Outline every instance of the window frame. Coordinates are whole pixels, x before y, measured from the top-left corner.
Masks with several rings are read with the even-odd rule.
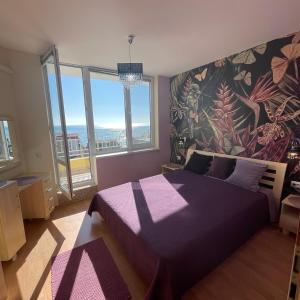
[[[94,114],[92,100],[92,95],[90,77],[91,72],[107,75],[118,76],[118,74],[116,70],[107,69],[93,66],[86,66],[75,64],[60,62],[58,66],[64,66],[77,68],[81,68],[84,93],[84,97],[86,109],[86,115],[88,138],[90,149],[90,158],[97,157],[106,156],[110,154],[115,154],[127,152],[128,153],[137,152],[157,149],[156,140],[156,124],[154,94],[154,77],[146,75],[143,76],[143,81],[149,82],[149,96],[150,118],[150,142],[148,143],[134,145],[132,142],[132,129],[131,114],[130,95],[130,91],[123,86],[124,98],[124,106],[127,146],[126,148],[118,149],[107,149],[97,153],[96,146],[95,133],[94,118]],[[128,138],[128,128],[130,128],[130,141]]]
[[[154,111],[153,88],[154,82],[152,77],[150,77],[144,76],[143,81],[144,82],[148,82],[149,84],[149,99],[150,117],[149,115],[150,123],[150,141],[149,143],[137,144],[133,144],[132,133],[132,117],[131,119],[132,113],[131,108],[132,108],[131,104],[131,100],[130,91],[124,87],[124,90],[128,91],[126,92],[127,99],[125,99],[125,101],[129,107],[128,111],[125,111],[125,118],[127,114],[130,115],[130,124],[131,136],[130,134],[131,141],[130,146],[128,151],[132,151],[148,149],[155,148],[155,128]],[[127,128],[127,124],[126,122],[126,126]]]
[[[66,67],[73,68],[80,70],[81,78],[82,78],[83,96],[85,111],[85,115],[87,131],[88,148],[89,156],[88,154],[90,167],[91,179],[78,183],[74,183],[72,180],[73,189],[76,189],[81,187],[85,187],[88,185],[95,186],[97,182],[97,172],[93,154],[94,144],[94,139],[92,138],[94,130],[93,125],[90,121],[91,116],[89,110],[89,101],[88,103],[89,95],[87,89],[89,82],[85,79],[87,78],[86,71],[86,67],[79,65],[72,64],[66,63],[59,63],[60,75],[63,74],[62,67]],[[68,149],[70,149],[69,139],[67,138]],[[72,179],[72,169],[70,164],[70,174]],[[72,158],[69,152],[69,156],[70,162]],[[62,96],[63,94],[63,83],[62,85]],[[64,100],[63,101],[63,105],[65,105]],[[67,133],[67,126],[66,131]],[[65,115],[66,118],[66,114]]]
[[[131,103],[130,90],[123,87],[124,99],[125,124],[127,147],[120,149],[107,149],[100,152],[96,151],[95,131],[94,122],[94,114],[92,100],[92,95],[90,81],[90,72],[97,73],[104,75],[118,76],[116,71],[94,67],[83,67],[84,80],[87,85],[87,110],[89,110],[89,115],[88,126],[92,127],[93,138],[89,138],[94,141],[91,146],[93,149],[93,154],[96,156],[105,156],[109,154],[114,154],[126,152],[138,152],[142,150],[148,150],[155,149],[155,119],[154,108],[155,110],[154,101],[154,78],[150,76],[143,76],[143,81],[149,83],[149,96],[150,118],[150,142],[148,143],[138,144],[134,145],[132,138],[132,130],[131,107]]]
[[[16,166],[20,161],[18,153],[18,150],[16,137],[15,124],[12,118],[8,116],[0,116],[0,122],[5,121],[9,122],[8,123],[8,128],[9,134],[11,141],[12,148],[13,154],[13,158],[11,159],[5,159],[1,160],[0,158],[0,172],[10,169]],[[0,133],[1,135],[1,131]]]

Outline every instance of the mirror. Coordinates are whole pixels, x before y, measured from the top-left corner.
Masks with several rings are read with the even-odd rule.
[[[13,121],[10,119],[6,117],[0,117],[0,168],[8,165],[9,163],[14,162],[17,160],[17,156],[15,139]]]

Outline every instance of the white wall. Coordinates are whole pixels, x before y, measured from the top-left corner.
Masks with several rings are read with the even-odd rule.
[[[14,94],[13,89],[13,75],[8,73],[4,71],[0,67],[0,116],[7,117],[11,118],[13,120],[13,124],[14,130],[16,134],[17,148],[19,153],[20,163],[12,169],[7,170],[0,173],[0,180],[14,177],[15,176],[23,171],[25,166],[24,161],[21,138],[20,128],[19,124],[16,110]],[[6,52],[0,51],[0,65],[9,68],[9,63],[8,58]]]
[[[46,104],[41,67],[40,61],[38,56],[17,52],[11,52],[11,66],[14,71],[14,84],[15,96],[17,104],[17,108],[18,116],[21,127],[22,140],[27,171],[50,171],[53,167],[51,150],[50,137],[48,126]]]
[[[17,134],[20,140],[19,147],[22,157],[22,165],[12,172],[20,174],[23,170],[31,172],[50,172],[54,180],[53,167],[53,163],[51,151],[51,142],[48,127],[46,103],[43,84],[42,73],[39,56],[22,52],[0,48],[0,63],[4,64],[13,70],[11,82],[14,93],[14,95],[10,96],[11,100],[0,103],[0,114],[5,111],[9,111],[17,122]],[[155,109],[158,117],[157,122],[159,133],[157,137],[159,140],[159,150],[154,151],[147,153],[135,153],[126,157],[122,156],[97,159],[98,187],[103,188],[124,182],[159,173],[161,164],[169,161],[170,152],[169,143],[169,79],[166,77],[157,77],[155,88],[156,105]],[[9,178],[7,174],[1,176]]]
[[[8,110],[17,122],[17,135],[20,141],[19,146],[23,164],[22,169],[18,168],[15,172],[27,171],[28,172],[50,172],[53,179],[53,164],[51,150],[50,137],[48,127],[46,104],[44,92],[43,81],[40,61],[39,56],[22,52],[0,48],[0,63],[11,68],[13,72],[12,79],[13,97],[12,101],[5,101],[0,107],[0,114],[4,113]]]

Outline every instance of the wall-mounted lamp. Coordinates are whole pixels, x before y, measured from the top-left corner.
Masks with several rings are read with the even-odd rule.
[[[178,151],[177,150],[176,159],[177,163],[181,164],[183,161],[183,154],[185,150],[186,138],[187,137],[177,137],[176,140],[176,147]]]
[[[287,159],[293,160],[296,159],[300,159],[300,145],[297,139],[293,139],[291,142],[291,146],[287,154]]]

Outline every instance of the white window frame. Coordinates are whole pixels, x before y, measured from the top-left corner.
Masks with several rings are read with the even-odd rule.
[[[109,149],[97,152],[96,148],[94,120],[94,114],[92,102],[92,96],[90,82],[90,72],[97,73],[104,75],[106,74],[108,75],[117,76],[117,72],[110,70],[94,67],[82,67],[86,70],[83,73],[85,78],[84,79],[87,85],[88,91],[86,95],[88,99],[87,100],[87,109],[89,112],[89,120],[88,118],[89,126],[94,129],[92,130],[94,136],[89,139],[93,140],[92,146],[94,155],[98,157],[104,156],[110,154],[114,154],[128,152],[133,152],[137,151],[146,150],[156,149],[155,144],[156,139],[155,134],[155,119],[154,108],[155,110],[154,101],[154,78],[149,76],[143,76],[143,81],[149,83],[149,90],[150,124],[150,142],[148,143],[138,144],[134,145],[132,138],[132,129],[131,108],[131,104],[130,91],[123,86],[124,98],[125,127],[126,132],[127,148],[118,149]]]
[[[90,79],[90,73],[92,72],[116,76],[118,75],[116,71],[95,67],[59,62],[59,66],[73,67],[81,70],[83,83],[86,119],[87,131],[90,155],[91,171],[92,178],[91,180],[92,184],[97,182],[97,176],[96,161],[97,157],[106,156],[111,154],[114,155],[121,155],[137,152],[150,151],[158,149],[156,135],[156,108],[154,100],[154,78],[149,76],[144,76],[143,81],[149,82],[149,96],[150,118],[150,143],[146,143],[133,145],[132,140],[132,128],[131,115],[130,92],[123,88],[124,94],[124,109],[126,125],[126,130],[127,148],[108,149],[97,153],[96,148],[94,118],[94,113],[93,109]],[[55,142],[53,133],[54,131],[52,121],[51,107],[49,105],[49,91],[47,91],[47,83],[45,83],[48,109],[48,117],[49,121],[53,147],[53,157],[57,159]],[[56,174],[56,181],[58,182],[58,175]],[[86,182],[82,183],[85,187]],[[78,183],[75,188],[79,187]],[[44,75],[46,79],[45,73]],[[71,183],[72,187],[73,183]]]
[[[17,145],[14,121],[10,117],[6,116],[0,116],[0,121],[7,121],[8,123],[8,128],[11,141],[13,154],[13,158],[11,159],[0,159],[0,172],[14,167],[20,162],[19,159]],[[0,138],[3,138],[2,134],[2,129],[0,129]],[[6,145],[6,140],[5,143]]]

